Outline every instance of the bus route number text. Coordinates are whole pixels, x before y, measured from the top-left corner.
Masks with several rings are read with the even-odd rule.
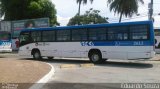
[[[135,41],[133,44],[133,45],[140,46],[144,45],[143,41]]]

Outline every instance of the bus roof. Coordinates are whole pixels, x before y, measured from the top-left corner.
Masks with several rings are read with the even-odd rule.
[[[110,23],[96,24],[83,25],[73,26],[67,26],[53,27],[39,28],[31,28],[23,29],[22,32],[25,31],[29,31],[44,30],[60,30],[67,29],[65,30],[70,29],[87,28],[90,28],[103,27],[118,26],[124,26],[128,24],[128,25],[132,25],[147,24],[151,24],[149,25],[153,24],[152,21],[138,21],[134,22],[130,22],[116,23]]]

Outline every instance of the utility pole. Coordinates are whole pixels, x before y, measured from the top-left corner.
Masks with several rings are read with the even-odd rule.
[[[151,0],[151,1],[148,6],[149,10],[149,14],[148,18],[149,20],[153,20],[152,15],[153,17],[153,0]]]

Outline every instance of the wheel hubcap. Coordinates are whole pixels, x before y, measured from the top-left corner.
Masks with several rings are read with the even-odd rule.
[[[91,60],[95,62],[99,60],[99,55],[95,54],[94,55],[93,54],[91,58],[93,59]]]
[[[39,57],[39,53],[35,53],[35,58],[38,59]]]

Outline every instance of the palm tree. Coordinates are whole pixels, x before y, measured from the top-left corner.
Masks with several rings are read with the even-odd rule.
[[[81,4],[84,3],[82,4],[87,4],[87,1],[89,0],[77,0],[77,4],[79,4],[78,13],[79,16],[80,14]],[[94,0],[90,0],[91,4],[93,1]]]
[[[122,16],[124,15],[126,17],[132,17],[133,14],[138,12],[138,5],[139,3],[144,4],[143,0],[107,0],[108,4],[110,7],[110,11],[114,11],[115,15],[116,13],[119,14],[120,14],[119,22],[121,22]]]

